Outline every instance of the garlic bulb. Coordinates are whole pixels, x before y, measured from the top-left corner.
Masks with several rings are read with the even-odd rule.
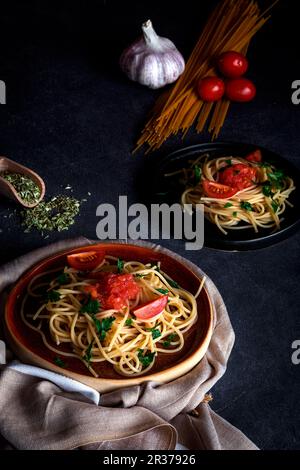
[[[154,89],[162,87],[177,80],[184,70],[185,66],[184,59],[173,43],[173,42],[166,38],[159,37],[153,29],[151,21],[149,20],[142,25],[143,36],[126,49],[121,56],[120,61],[121,68],[131,80],[135,81]]]

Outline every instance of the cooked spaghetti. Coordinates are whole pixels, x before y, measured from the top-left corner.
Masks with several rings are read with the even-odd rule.
[[[155,105],[149,120],[146,124],[138,141],[136,150],[145,144],[149,145],[146,153],[160,147],[167,138],[182,131],[183,138],[191,126],[195,123],[197,132],[202,132],[211,115],[208,131],[212,133],[212,139],[217,137],[223,125],[231,102],[225,98],[215,103],[204,102],[200,99],[196,90],[196,86],[199,79],[209,76],[217,76],[216,72],[212,62],[222,53],[228,51],[234,51],[246,54],[250,42],[253,37],[268,20],[270,16],[266,16],[271,7],[261,13],[257,3],[251,0],[223,0],[214,10],[202,32],[196,45],[187,62],[185,70],[174,86],[160,97]],[[272,6],[279,1],[275,0]]]
[[[288,199],[295,188],[293,179],[271,164],[261,161],[261,151],[256,151],[245,158],[226,156],[212,159],[207,153],[192,162],[189,168],[165,176],[185,175],[182,183],[187,186],[181,197],[182,204],[190,204],[195,208],[197,204],[203,204],[205,216],[209,221],[215,224],[226,235],[228,230],[236,230],[253,228],[256,233],[261,228],[278,230],[287,206],[293,206]],[[195,173],[197,178],[195,182]]]
[[[111,256],[105,256],[97,267],[89,273],[83,273],[69,266],[65,266],[63,270],[48,271],[35,277],[30,283],[22,304],[21,315],[24,322],[41,335],[44,343],[48,349],[60,356],[75,357],[81,360],[95,377],[99,376],[93,366],[107,360],[119,374],[131,377],[146,373],[154,366],[156,354],[171,354],[182,349],[185,341],[184,335],[197,321],[197,304],[196,299],[202,289],[204,278],[200,284],[198,292],[194,295],[183,289],[166,274],[161,271],[159,264],[155,266],[135,261],[121,261]],[[33,296],[41,300],[39,308],[34,313],[25,305]],[[60,347],[67,344],[69,351]]]

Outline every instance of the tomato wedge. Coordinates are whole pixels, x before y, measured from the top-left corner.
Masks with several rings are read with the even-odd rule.
[[[80,271],[89,271],[95,268],[101,263],[105,256],[104,252],[100,251],[95,251],[83,252],[70,255],[67,256],[67,261],[70,267]]]
[[[225,168],[225,171],[220,172],[219,176],[219,180],[221,184],[227,185],[240,191],[253,185],[255,181],[256,175],[256,168],[249,166],[245,164],[236,164]]]
[[[231,187],[227,185],[217,183],[212,181],[207,180],[203,180],[203,188],[205,195],[211,198],[226,199],[231,197],[237,193],[239,191],[235,188]]]
[[[262,160],[262,154],[260,150],[257,150],[251,153],[247,156],[244,158],[248,161],[253,162],[261,162]]]
[[[154,300],[147,303],[134,309],[133,312],[137,319],[142,320],[148,320],[153,318],[157,316],[161,313],[162,313],[168,301],[168,295],[163,295]]]

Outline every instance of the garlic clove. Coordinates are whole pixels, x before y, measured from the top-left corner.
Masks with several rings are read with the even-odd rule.
[[[177,80],[184,70],[185,64],[183,57],[171,40],[158,36],[154,29],[150,20],[149,20],[142,25],[143,36],[137,40],[122,53],[120,60],[120,67],[130,79],[154,89],[162,87]]]

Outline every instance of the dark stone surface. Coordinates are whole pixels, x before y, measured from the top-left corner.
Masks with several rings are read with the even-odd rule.
[[[83,235],[95,238],[97,204],[104,202],[117,203],[119,194],[128,195],[129,202],[141,200],[140,188],[149,189],[154,175],[149,174],[141,186],[139,179],[146,161],[142,154],[130,155],[147,113],[159,93],[130,82],[118,70],[118,58],[123,48],[137,36],[141,22],[150,16],[159,34],[171,38],[186,56],[192,48],[210,9],[216,2],[183,2],[189,8],[177,8],[172,1],[63,1],[19,1],[7,2],[1,5],[0,32],[0,78],[7,84],[7,106],[0,106],[0,153],[33,168],[46,180],[48,196],[62,192],[67,183],[73,186],[73,196],[87,199],[75,224],[68,232],[50,235],[45,241],[38,233],[24,234],[16,217],[4,218],[15,207],[4,199],[0,201],[0,263],[5,262],[32,249],[67,236]],[[162,242],[168,247],[199,264],[215,282],[223,295],[236,333],[236,343],[225,375],[214,388],[213,408],[245,433],[260,447],[266,449],[298,449],[300,445],[300,411],[299,388],[300,366],[291,365],[291,343],[300,338],[299,291],[299,255],[300,233],[280,244],[257,252],[227,253],[204,249],[199,252],[185,252],[183,243],[178,241]],[[248,105],[233,105],[221,136],[224,140],[256,143],[276,151],[299,166],[299,118],[300,108],[291,104],[291,82],[299,78],[300,61],[297,49],[297,17],[294,2],[285,0],[276,7],[271,21],[254,39],[249,52],[251,67],[248,75],[254,79],[258,88],[257,99]],[[183,144],[179,137],[167,142],[159,154],[164,154],[181,146],[209,140],[207,133],[200,136],[190,130]]]

